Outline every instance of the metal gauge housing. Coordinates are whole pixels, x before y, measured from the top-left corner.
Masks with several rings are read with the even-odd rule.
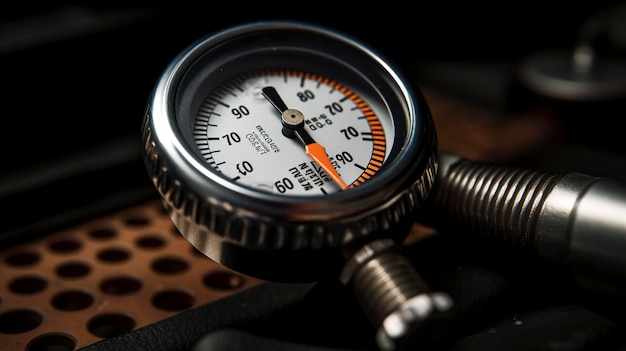
[[[408,234],[419,206],[430,191],[437,167],[436,136],[429,110],[419,90],[387,59],[366,44],[346,34],[318,25],[293,21],[259,21],[229,27],[202,38],[181,52],[166,68],[157,82],[147,105],[142,133],[145,164],[169,214],[183,236],[208,257],[241,273],[276,281],[313,281],[338,272],[349,248],[377,238],[391,238],[399,242]],[[285,113],[264,92],[267,87],[276,93]],[[296,118],[295,135],[283,119]],[[325,166],[314,156],[320,156],[327,162]]]

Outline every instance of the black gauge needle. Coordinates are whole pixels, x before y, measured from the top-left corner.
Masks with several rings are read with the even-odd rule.
[[[295,136],[304,145],[306,154],[310,157],[344,190],[348,188],[332,164],[323,146],[315,141],[307,132],[304,128],[304,115],[299,110],[293,109],[289,109],[274,87],[269,86],[262,89],[263,96],[281,113],[281,120],[284,127],[283,134],[292,138]]]

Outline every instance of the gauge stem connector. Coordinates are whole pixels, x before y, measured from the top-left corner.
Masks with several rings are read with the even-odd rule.
[[[341,272],[340,279],[343,284],[351,287],[365,314],[377,329],[376,342],[379,348],[384,351],[409,350],[434,344],[441,345],[447,341],[451,329],[453,300],[447,293],[431,291],[428,285],[396,244],[390,239],[380,239],[367,244],[355,252]]]
[[[451,153],[441,153],[439,173],[431,194],[431,226],[448,233],[456,232],[513,248],[550,264],[565,268],[580,286],[591,291],[623,300],[626,293],[626,184],[613,179],[598,177],[576,172],[556,174],[469,160]]]

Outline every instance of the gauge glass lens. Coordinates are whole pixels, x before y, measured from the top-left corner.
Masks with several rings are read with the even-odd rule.
[[[274,87],[287,107],[301,112],[304,116],[303,129],[316,144],[323,147],[328,159],[343,181],[351,188],[361,185],[376,175],[383,165],[393,142],[393,125],[389,114],[380,101],[372,99],[333,79],[300,69],[290,70],[264,69],[242,73],[231,78],[209,93],[196,112],[193,125],[194,140],[203,158],[211,168],[234,182],[269,192],[286,195],[317,195],[334,193],[343,190],[316,161],[306,153],[305,142],[284,132],[280,111],[261,93],[264,87]]]

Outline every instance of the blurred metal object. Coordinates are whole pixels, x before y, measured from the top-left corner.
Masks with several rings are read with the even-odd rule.
[[[406,257],[400,253],[399,249],[391,239],[381,239],[367,244],[358,250],[347,263],[341,273],[340,280],[345,286],[351,286],[358,301],[369,319],[377,329],[376,340],[378,346],[382,351],[403,350],[412,350],[416,347],[423,347],[430,344],[440,345],[447,340],[453,300],[446,292],[431,292],[429,287]]]
[[[599,58],[588,45],[584,45],[574,49],[573,53],[566,50],[551,50],[534,54],[523,61],[521,65],[521,79],[529,89],[543,96],[564,100],[589,102],[614,100],[626,98],[626,63],[613,58]]]
[[[558,175],[472,161],[451,153],[440,153],[440,170],[432,193],[433,209],[437,217],[435,226],[455,226],[481,238],[510,245],[520,250],[532,253],[547,261],[569,267],[580,285],[594,291],[623,297],[626,290],[626,185],[611,179],[592,176],[575,172],[562,175]]]
[[[626,28],[623,24],[626,20],[626,1],[597,12],[583,22],[577,36],[575,45],[571,50],[559,49],[547,50],[535,53],[522,60],[520,67],[520,79],[529,89],[540,95],[561,100],[586,102],[618,100],[626,99],[626,62],[623,51],[626,47],[621,47],[626,37]]]

